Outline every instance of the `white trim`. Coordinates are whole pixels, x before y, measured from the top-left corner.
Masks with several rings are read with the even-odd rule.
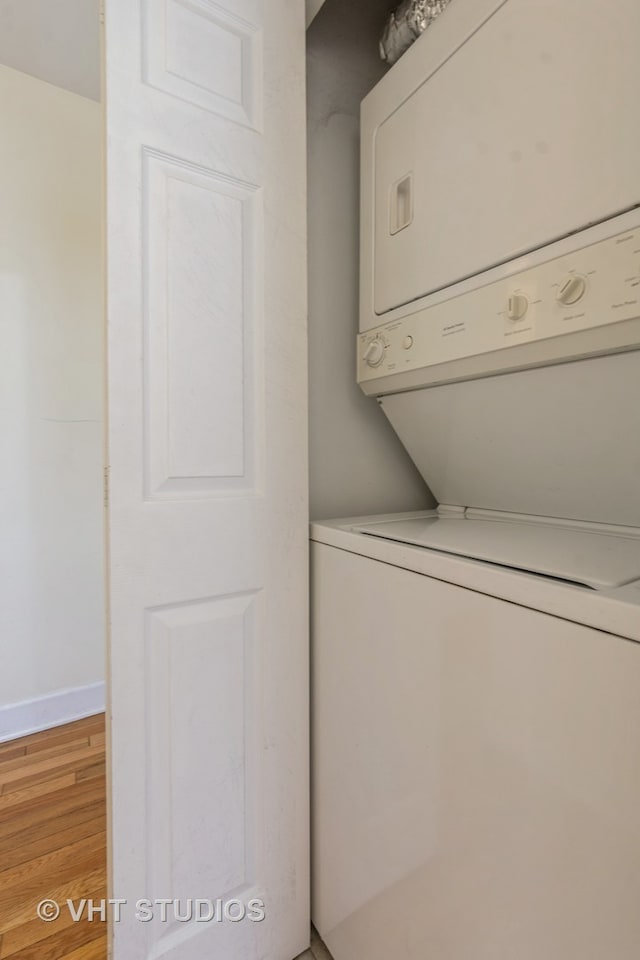
[[[65,689],[40,697],[25,701],[0,706],[0,743],[102,712],[105,708],[105,682],[97,682],[85,686]]]

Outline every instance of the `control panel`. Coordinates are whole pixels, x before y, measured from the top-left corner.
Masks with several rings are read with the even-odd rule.
[[[450,298],[389,322],[358,337],[358,383],[505,349],[519,344],[558,338],[555,361],[570,357],[563,350],[562,336],[640,317],[640,230],[639,226],[572,252]]]

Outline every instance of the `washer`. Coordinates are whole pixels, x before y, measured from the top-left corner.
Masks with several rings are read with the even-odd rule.
[[[640,943],[640,822],[637,814],[640,797],[640,585],[637,535],[612,538],[571,527],[529,523],[533,554],[568,580],[444,552],[442,547],[463,549],[466,525],[486,525],[485,533],[470,532],[469,545],[492,542],[508,553],[510,520],[447,518],[435,512],[312,524],[313,829],[312,836],[312,916],[335,960],[600,960],[636,960]],[[439,549],[380,538],[385,526],[391,535],[439,537]],[[522,523],[517,523],[517,550],[525,557]]]

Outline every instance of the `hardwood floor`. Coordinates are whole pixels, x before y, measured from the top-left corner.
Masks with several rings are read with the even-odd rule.
[[[91,899],[95,902],[106,898],[106,811],[104,715],[98,715],[0,745],[0,960],[105,960],[107,954],[106,925],[96,917],[91,922],[86,916],[74,923],[66,900]],[[61,905],[60,917],[50,923],[38,918],[36,906],[46,897]]]

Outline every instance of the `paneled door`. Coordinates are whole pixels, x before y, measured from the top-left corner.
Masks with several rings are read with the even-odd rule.
[[[106,492],[109,553],[109,615],[110,897],[126,901],[110,912],[113,960],[290,960],[308,944],[307,472],[305,226],[304,7],[300,0],[104,0],[108,331],[108,466]]]

